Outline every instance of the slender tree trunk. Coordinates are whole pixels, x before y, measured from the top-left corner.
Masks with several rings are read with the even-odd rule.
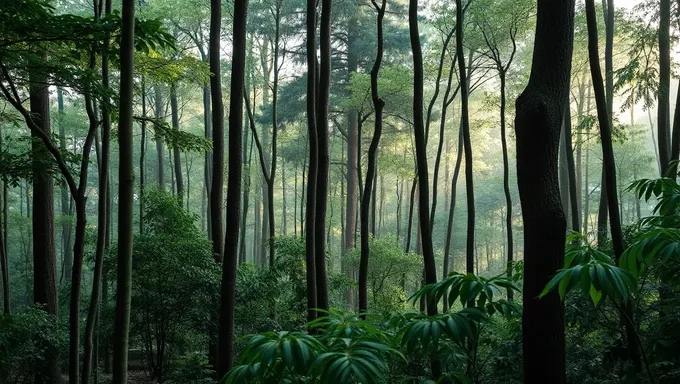
[[[2,211],[0,214],[0,266],[3,296],[3,313],[7,315],[11,315],[10,290],[10,286],[8,264],[8,258],[6,236],[6,232],[4,231],[6,220],[6,211],[7,207],[5,203],[7,196],[5,192],[6,188],[6,182],[3,182],[3,189],[0,195],[0,208]],[[0,127],[0,151],[4,151],[3,142],[2,129]]]
[[[589,60],[597,110],[598,120],[600,128],[604,167],[606,168],[605,177],[610,225],[615,258],[617,264],[625,249],[622,232],[617,192],[616,171],[612,140],[610,112],[608,108],[599,60],[597,23],[595,13],[594,0],[586,0],[586,12],[588,28],[588,44]],[[637,332],[630,322],[625,322],[626,333],[628,341],[628,354],[637,370],[640,370],[640,357],[636,339]],[[626,315],[629,319],[633,319],[632,306],[626,304]],[[609,11],[614,12],[610,3]]]
[[[123,0],[122,7],[123,20],[122,29],[120,63],[120,111],[118,135],[120,156],[119,171],[118,258],[117,270],[116,311],[114,330],[113,369],[113,384],[127,384],[128,343],[130,316],[132,267],[133,212],[134,181],[132,119],[133,112],[134,50],[135,0]]]
[[[203,196],[207,201],[207,232],[209,240],[213,241],[212,220],[212,204],[211,200],[212,179],[213,175],[212,168],[213,163],[212,156],[212,152],[209,151],[204,154],[204,179],[205,193]],[[204,128],[204,134],[206,138],[213,139],[212,128],[211,95],[212,95],[210,86],[203,86],[203,106]],[[187,179],[190,180],[190,174],[187,174]]]
[[[316,0],[307,0],[306,30],[307,66],[307,116],[309,151],[309,159],[307,184],[305,224],[307,296],[308,321],[314,320],[317,316],[317,299],[316,238],[315,234],[317,173],[318,163],[316,91],[316,83],[315,79],[317,58],[316,53]]]
[[[506,124],[506,73],[504,70],[499,72],[501,83],[501,100],[500,109],[501,131],[501,139],[503,159],[503,169],[504,191],[506,203],[506,224],[505,222],[506,230],[507,254],[506,273],[508,277],[512,277],[514,251],[513,230],[513,213],[512,199],[509,184],[509,162],[507,145]],[[514,300],[514,291],[508,288],[507,293],[508,300]]]
[[[469,88],[466,70],[463,45],[463,13],[461,0],[456,0],[456,12],[457,16],[456,29],[456,45],[459,74],[459,78],[461,90],[461,125],[463,133],[463,137],[465,157],[466,194],[468,212],[467,231],[466,271],[469,273],[474,273],[474,256],[475,232],[475,212],[473,178],[472,149],[470,136],[468,103],[469,93]]]
[[[164,161],[164,148],[163,141],[158,134],[156,140],[157,162],[157,181],[159,185],[161,190],[165,190]],[[154,100],[155,118],[160,121],[160,120],[164,120],[164,116],[162,96],[161,89],[159,85],[154,85]]]
[[[564,257],[566,222],[559,199],[558,166],[559,140],[566,99],[568,95],[573,45],[574,15],[574,1],[539,0],[532,69],[527,87],[517,100],[516,126],[518,183],[524,223],[524,238],[525,282],[523,294],[523,322],[524,382],[528,384],[541,383],[565,383],[565,354],[563,306],[556,291],[538,300],[539,295],[547,283],[562,265]]]
[[[315,218],[314,236],[315,240],[315,258],[317,293],[317,308],[329,310],[329,303],[327,281],[326,254],[326,240],[325,236],[329,173],[329,135],[328,111],[331,73],[331,18],[332,0],[321,0],[322,8],[320,22],[320,53],[319,80],[317,92],[316,116],[317,162]]]
[[[353,250],[356,246],[356,230],[358,195],[358,144],[359,140],[358,127],[359,122],[358,111],[354,108],[350,108],[348,115],[347,140],[347,177],[345,227],[345,235],[344,246],[346,250]],[[358,66],[358,60],[356,43],[358,34],[357,27],[358,10],[350,17],[348,22],[347,37],[348,83],[352,76],[357,72]]]
[[[462,125],[460,125],[459,130],[456,164],[455,164],[453,177],[451,183],[451,195],[448,216],[447,228],[444,252],[443,271],[443,278],[447,278],[449,271],[449,267],[451,263],[450,258],[450,253],[454,223],[454,217],[456,204],[457,188],[457,184],[459,176],[463,152],[463,146]],[[443,308],[444,312],[448,312],[448,296],[446,293],[443,298]],[[508,300],[512,300],[512,294],[509,290]]]
[[[413,222],[413,215],[415,202],[415,198],[417,187],[417,176],[413,179],[412,183],[409,201],[409,210],[407,224],[407,228],[405,246],[405,251],[406,253],[410,252],[411,247],[411,243]]]
[[[560,137],[559,171],[560,197],[561,204],[566,218],[568,219],[570,210],[569,197],[569,176],[567,158],[567,154],[565,128],[566,119],[562,118],[562,127]]]
[[[380,98],[378,86],[378,78],[383,56],[384,43],[383,30],[383,21],[385,13],[386,4],[386,0],[382,0],[380,8],[374,3],[377,13],[377,51],[375,60],[370,74],[371,80],[371,96],[375,114],[375,123],[374,132],[368,152],[368,166],[362,196],[360,213],[361,215],[361,237],[360,235],[361,249],[359,272],[359,313],[365,313],[367,309],[367,295],[368,265],[370,253],[369,244],[369,232],[368,227],[369,205],[376,172],[377,153],[383,127],[383,123],[382,119],[383,115],[384,101]]]
[[[146,122],[143,120],[141,124],[140,154],[139,162],[140,174],[139,188],[140,192],[139,207],[139,229],[140,235],[144,233],[144,223],[143,219],[144,209],[145,168],[146,137]],[[142,117],[146,118],[146,89],[144,76],[142,76],[141,87],[142,95],[141,93],[142,105]]]
[[[658,136],[658,147],[661,170],[661,177],[666,176],[670,160],[671,135],[670,130],[670,80],[671,76],[670,31],[671,5],[671,0],[660,0],[658,40],[659,44],[659,75],[658,98],[657,120]]]
[[[569,189],[571,228],[577,232],[581,232],[580,225],[579,203],[578,192],[581,188],[577,184],[577,179],[575,167],[572,140],[571,109],[568,100],[565,107],[564,128],[565,152],[568,171]]]
[[[233,50],[229,118],[229,171],[228,178],[225,246],[222,269],[221,293],[217,369],[218,377],[223,377],[231,368],[233,364],[234,341],[234,322],[235,292],[240,216],[241,211],[242,163],[243,108],[245,73],[247,0],[237,0],[234,5],[233,40]],[[220,13],[216,13],[217,6],[213,3],[213,17],[219,17]],[[218,172],[219,168],[215,166],[215,171]]]
[[[174,177],[176,184],[176,191],[180,207],[183,207],[184,195],[184,186],[181,163],[180,149],[174,145],[173,152]],[[172,129],[178,131],[179,131],[179,114],[177,94],[175,84],[170,89],[170,98],[172,121]]]
[[[61,202],[60,200],[62,219],[61,218],[62,236],[62,254],[63,256],[62,275],[67,281],[71,282],[73,259],[71,240],[71,214],[69,206],[71,199],[66,185],[62,184],[60,188],[60,192]],[[61,151],[65,153],[67,149],[66,148],[65,125],[63,120],[64,108],[63,91],[61,87],[57,87],[58,116],[57,121],[59,128],[59,138]]]
[[[108,210],[108,194],[109,190],[108,181],[109,177],[110,137],[111,120],[108,102],[103,102],[102,107],[102,143],[99,168],[98,183],[99,194],[98,199],[97,235],[95,257],[94,273],[85,331],[84,349],[82,373],[82,384],[89,384],[92,367],[92,361],[93,349],[95,354],[94,365],[96,376],[98,359],[96,358],[97,348],[93,346],[94,331],[99,315],[102,281],[103,260],[107,238]],[[102,85],[104,89],[109,89],[109,61],[108,56],[109,38],[108,34],[104,41],[104,48],[102,58]],[[111,0],[105,0],[105,12],[108,16],[112,10]]]
[[[286,184],[285,167],[285,163],[281,165],[281,176],[282,198],[282,223],[281,232],[283,236],[287,236],[287,213],[286,190]]]

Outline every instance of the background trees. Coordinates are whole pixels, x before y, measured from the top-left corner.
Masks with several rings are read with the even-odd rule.
[[[677,157],[674,58],[678,32],[677,3],[652,0],[633,6],[624,2],[557,4],[516,1],[403,2],[250,0],[247,15],[243,3],[159,0],[124,4],[102,1],[92,3],[25,0],[0,5],[0,173],[2,179],[0,255],[5,316],[0,341],[12,355],[1,354],[0,381],[35,382],[33,371],[45,371],[38,380],[58,380],[59,372],[73,382],[108,381],[112,345],[117,345],[115,382],[136,381],[213,382],[235,365],[227,380],[351,382],[422,380],[492,382],[546,381],[535,367],[546,367],[552,381],[672,381],[678,364],[672,341],[677,286],[664,272],[674,270],[676,214],[672,158]],[[590,67],[604,61],[603,80],[592,79]],[[36,292],[48,305],[42,313],[32,309]],[[220,309],[217,304],[217,269],[222,268]],[[623,353],[638,348],[640,364]],[[602,36],[587,33],[599,22]],[[41,184],[53,183],[56,191],[46,193]],[[668,149],[668,159],[659,160],[662,145]],[[667,124],[656,122],[658,113],[667,115]],[[522,340],[537,343],[522,352]],[[34,127],[52,126],[50,135]],[[583,232],[565,237],[567,228]],[[124,320],[129,302],[130,326]]]

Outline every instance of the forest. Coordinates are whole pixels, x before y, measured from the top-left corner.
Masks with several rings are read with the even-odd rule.
[[[237,384],[314,383],[583,384],[680,383],[680,1],[656,0],[0,0],[0,303],[0,383],[15,384]]]

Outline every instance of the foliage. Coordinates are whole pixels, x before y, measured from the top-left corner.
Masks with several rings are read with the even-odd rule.
[[[0,382],[7,383],[33,383],[35,371],[37,372],[46,351],[52,349],[64,349],[67,344],[67,332],[64,324],[59,323],[58,319],[40,308],[28,307],[21,312],[13,315],[4,315],[0,317]]]

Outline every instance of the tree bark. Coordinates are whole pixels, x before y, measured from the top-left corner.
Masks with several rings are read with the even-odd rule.
[[[212,110],[212,133],[213,143],[212,166],[212,176],[210,192],[210,225],[212,229],[213,253],[214,258],[218,263],[222,260],[224,252],[222,233],[223,224],[222,207],[224,176],[224,110],[221,85],[220,48],[222,5],[220,0],[211,0],[211,11],[209,45],[209,59],[210,70],[213,75],[210,79],[210,86]]]
[[[70,204],[71,200],[67,186],[63,185],[60,188],[60,200],[62,219],[61,218],[62,240],[62,252],[63,256],[62,275],[67,281],[71,282],[73,259],[71,239],[71,229],[72,231]],[[61,87],[57,87],[58,116],[57,120],[59,127],[59,134],[60,150],[65,153],[67,149],[66,148],[65,125],[63,120],[64,108],[63,91]]]
[[[359,139],[358,128],[359,121],[358,112],[355,108],[350,108],[348,115],[347,140],[347,177],[345,227],[345,234],[344,247],[346,251],[350,251],[356,247],[356,230],[358,195],[358,143]],[[358,66],[358,57],[356,53],[357,29],[357,10],[355,14],[350,17],[348,23],[347,36],[348,84],[351,79],[352,75],[357,72]]]
[[[164,159],[164,147],[162,138],[158,135],[156,139],[157,163],[157,181],[161,190],[165,190]],[[160,120],[164,120],[164,115],[162,97],[160,86],[154,84],[154,100],[155,118],[160,121]]]
[[[113,384],[127,384],[128,341],[130,317],[132,265],[133,218],[134,173],[133,160],[133,123],[134,51],[135,0],[122,0],[122,15],[123,19],[120,49],[120,111],[118,135],[120,156],[119,171],[118,256],[117,270],[116,311],[114,330],[113,369]]]
[[[449,272],[450,256],[450,252],[453,232],[455,208],[456,207],[457,185],[463,153],[463,147],[462,126],[460,126],[459,131],[456,160],[453,177],[451,183],[451,195],[448,216],[447,228],[444,252],[443,271],[443,278],[447,277]],[[448,312],[448,296],[446,293],[443,297],[443,311]],[[511,293],[510,293],[507,299],[512,300]]]
[[[556,2],[551,0],[539,0],[532,67],[528,85],[517,100],[515,124],[516,128],[518,184],[524,223],[524,238],[525,282],[523,294],[523,320],[524,382],[529,384],[540,383],[565,383],[565,351],[563,306],[557,293],[553,292],[540,299],[539,295],[547,283],[562,265],[564,256],[566,222],[559,199],[558,166],[559,140],[565,104],[569,91],[573,45],[574,17],[574,0]]]
[[[658,147],[661,170],[661,177],[666,176],[669,169],[671,140],[670,127],[670,77],[671,69],[670,46],[670,36],[671,0],[660,0],[659,23],[658,39],[659,45],[659,74],[658,97],[657,120],[658,136]]]
[[[184,185],[182,171],[180,149],[175,145],[173,149],[173,154],[174,176],[176,184],[176,191],[180,207],[183,207],[184,197]],[[173,84],[170,89],[170,98],[172,122],[172,129],[178,131],[179,131],[179,117],[178,102],[176,90],[176,86]]]
[[[243,104],[244,94],[246,43],[246,24],[248,0],[237,0],[234,5],[233,14],[233,50],[229,118],[229,167],[227,197],[226,228],[224,253],[222,271],[218,351],[217,368],[218,377],[223,377],[231,368],[233,364],[234,341],[234,321],[236,276],[241,205],[242,168]],[[217,5],[213,3],[213,11],[216,17],[221,14],[214,11]],[[217,173],[219,168],[215,167]]]
[[[384,45],[383,28],[383,22],[386,6],[386,0],[382,0],[380,6],[373,0],[373,5],[377,12],[377,51],[375,60],[370,74],[371,82],[371,97],[374,109],[375,117],[375,121],[374,132],[368,152],[368,164],[365,183],[361,203],[361,222],[360,226],[361,234],[360,238],[361,244],[361,250],[359,270],[359,312],[365,314],[367,307],[367,293],[368,265],[370,253],[369,244],[369,206],[376,173],[376,164],[378,147],[382,133],[383,125],[382,116],[383,118],[384,101],[380,98],[378,84],[378,78],[383,56]]]

